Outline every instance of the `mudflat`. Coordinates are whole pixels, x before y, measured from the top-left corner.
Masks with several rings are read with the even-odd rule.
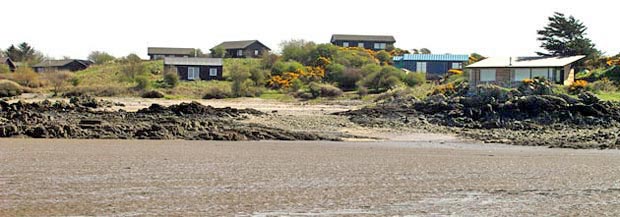
[[[620,152],[613,150],[577,150],[483,144],[451,139],[442,140],[418,133],[416,141],[332,142],[324,141],[265,141],[251,142],[108,140],[16,139],[0,139],[0,216],[110,215],[115,216],[157,215],[170,216],[305,216],[311,215],[332,216],[443,215],[487,216],[567,215],[620,216]]]

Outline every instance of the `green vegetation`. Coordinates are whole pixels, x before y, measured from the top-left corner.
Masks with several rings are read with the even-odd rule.
[[[8,80],[0,80],[0,97],[9,97],[16,96],[20,95],[23,91],[22,92],[22,88],[18,83]]]

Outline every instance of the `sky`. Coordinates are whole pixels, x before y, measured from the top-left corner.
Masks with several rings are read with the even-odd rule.
[[[147,1],[127,0],[90,0],[86,1],[70,0],[14,0],[3,2],[0,10],[3,18],[12,22],[5,24],[0,32],[0,48],[5,49],[11,45],[26,41],[47,56],[58,58],[66,56],[73,58],[86,58],[91,51],[104,51],[116,56],[123,56],[134,53],[146,58],[147,46],[200,48],[205,52],[223,41],[257,39],[277,52],[283,40],[302,39],[319,43],[328,43],[332,34],[348,34],[393,35],[397,41],[395,46],[403,49],[428,48],[434,53],[468,54],[474,52],[487,56],[531,56],[540,50],[536,32],[547,24],[547,18],[556,11],[575,16],[588,27],[588,35],[600,50],[609,55],[620,54],[620,31],[618,20],[612,18],[620,5],[620,1],[535,0],[503,1],[479,0],[314,0],[173,0],[151,0]]]

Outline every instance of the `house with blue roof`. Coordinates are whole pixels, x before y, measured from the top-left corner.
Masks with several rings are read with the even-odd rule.
[[[442,77],[451,69],[463,69],[464,64],[469,60],[469,55],[437,54],[405,54],[402,56],[397,56],[393,57],[394,66],[399,68],[404,69],[415,72],[421,72],[426,73],[428,79],[438,79]]]

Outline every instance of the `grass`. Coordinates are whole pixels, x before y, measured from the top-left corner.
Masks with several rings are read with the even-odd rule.
[[[600,99],[608,101],[616,101],[616,102],[620,101],[620,92],[599,92],[601,93],[596,93],[596,94]]]

